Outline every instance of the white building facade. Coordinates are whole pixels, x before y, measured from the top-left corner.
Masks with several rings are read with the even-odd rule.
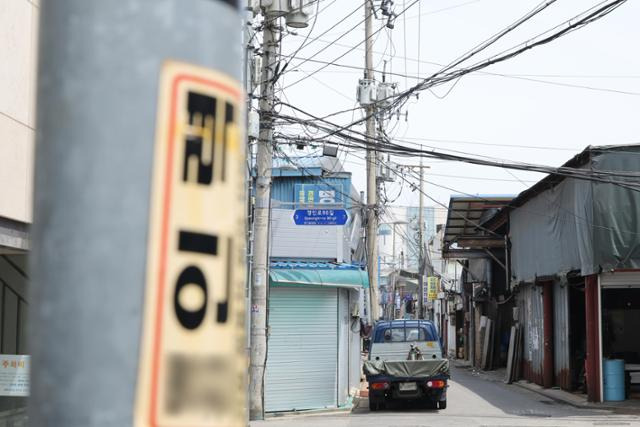
[[[32,220],[32,189],[33,185],[35,136],[35,108],[38,24],[40,0],[8,0],[0,2],[0,51],[2,55],[0,62],[0,299],[0,369],[12,370],[11,375],[28,375],[28,350],[25,329],[27,318],[28,253],[30,248],[29,226]],[[0,391],[0,425],[26,425],[26,391]]]

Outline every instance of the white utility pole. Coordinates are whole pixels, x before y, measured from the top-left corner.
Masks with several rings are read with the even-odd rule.
[[[374,114],[375,108],[374,104],[369,104],[365,109],[367,117],[366,126],[366,133],[368,142],[366,156],[367,188],[367,227],[366,231],[367,253],[367,261],[370,295],[370,310],[372,323],[378,319],[378,259],[377,236],[378,223],[377,212],[377,152],[372,146],[375,142],[375,121]],[[364,0],[365,20],[365,79],[373,80],[373,50],[372,27],[373,13],[371,0]]]
[[[277,61],[277,47],[279,40],[279,18],[264,17],[261,84],[259,105],[260,111],[260,131],[257,146],[254,224],[253,276],[251,286],[251,314],[250,386],[249,393],[250,400],[249,413],[251,421],[264,419],[264,378],[267,344],[267,312],[268,276],[268,254],[270,207],[270,196],[273,152],[272,148],[273,120],[272,116],[274,99],[274,68]]]

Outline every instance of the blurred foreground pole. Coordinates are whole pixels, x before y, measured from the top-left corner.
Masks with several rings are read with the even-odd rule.
[[[244,287],[243,101],[241,83],[241,18],[236,0],[58,0],[42,2],[40,30],[35,191],[32,270],[33,284],[30,311],[30,346],[33,356],[29,424],[37,426],[246,426],[246,381]]]

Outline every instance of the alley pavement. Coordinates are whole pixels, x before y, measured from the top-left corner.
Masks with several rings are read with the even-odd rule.
[[[498,380],[483,376],[463,368],[453,368],[447,400],[448,406],[446,410],[415,409],[400,405],[389,409],[371,413],[366,398],[356,401],[355,408],[351,411],[288,415],[271,417],[264,421],[251,422],[251,427],[291,427],[295,426],[310,427],[373,427],[377,426],[386,427],[477,426],[515,426],[519,427],[574,426],[640,426],[640,415],[634,415],[614,413],[610,411],[574,407],[552,400],[533,392],[514,385],[507,385]]]

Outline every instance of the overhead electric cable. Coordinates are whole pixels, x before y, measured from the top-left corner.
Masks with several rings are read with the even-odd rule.
[[[359,46],[365,43],[373,36],[380,32],[385,27],[381,27],[381,28],[375,31],[368,37],[361,41],[357,44],[331,61],[334,62],[342,58],[355,49]],[[317,73],[329,65],[324,65],[318,69],[314,71],[308,76],[306,76],[288,85],[283,89],[287,89],[303,81],[307,78]],[[414,5],[421,0],[414,0],[404,9],[396,16],[400,16],[403,14]]]

